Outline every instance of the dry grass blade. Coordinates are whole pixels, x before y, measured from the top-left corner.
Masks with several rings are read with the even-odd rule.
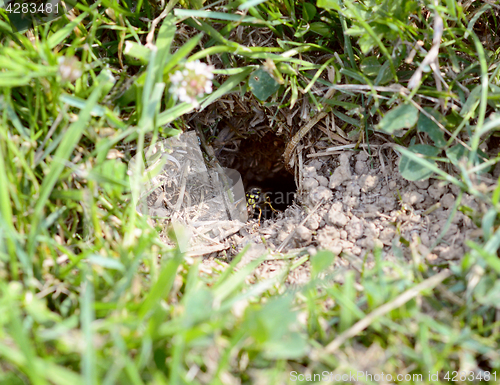
[[[439,66],[438,57],[440,45],[444,27],[442,18],[439,15],[437,11],[435,11],[434,18],[434,28],[433,43],[431,48],[422,62],[408,82],[408,88],[413,89],[417,87],[421,80],[423,71],[426,66],[430,66],[435,74],[436,80],[436,86],[439,91],[441,85],[439,81],[440,74],[436,75],[437,72],[439,72]],[[437,6],[437,2],[435,1],[435,6]]]
[[[299,130],[290,141],[287,146],[284,154],[285,158],[285,163],[286,167],[291,167],[290,163],[292,155],[296,147],[302,138],[309,132],[311,128],[321,120],[327,116],[328,112],[321,112]]]

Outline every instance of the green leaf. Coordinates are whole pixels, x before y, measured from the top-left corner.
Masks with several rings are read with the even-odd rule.
[[[459,143],[446,150],[446,155],[455,166],[458,166],[461,159],[468,159],[470,155],[470,151],[465,148],[462,144]],[[481,164],[485,162],[483,158],[488,158],[487,154],[485,154],[482,150],[478,149],[477,153],[475,155],[473,160],[473,164],[476,165]],[[488,172],[492,167],[488,167],[477,172],[482,173]]]
[[[341,8],[339,4],[338,0],[318,0],[317,2],[317,6],[321,8],[329,10],[330,9],[336,10],[337,11],[341,11]]]
[[[418,109],[411,104],[403,104],[388,112],[383,118],[378,125],[378,129],[392,135],[396,131],[405,128],[410,128],[414,126],[417,122],[418,118]]]
[[[362,60],[361,65],[360,63],[360,68],[363,73],[368,76],[377,76],[379,73],[381,69],[382,65],[380,64],[375,56],[369,56]]]
[[[280,85],[267,71],[262,68],[259,68],[250,75],[249,82],[249,86],[252,92],[256,98],[262,101],[266,100],[279,89]]]
[[[306,3],[303,3],[303,9],[302,13],[303,19],[307,22],[311,21],[315,16],[317,12],[316,9],[316,8],[313,4],[304,2]]]
[[[443,147],[446,145],[446,141],[444,137],[444,134],[437,124],[424,114],[420,114],[417,124],[417,131],[426,133],[432,139],[435,145],[439,147]],[[435,118],[436,120],[444,125],[445,123],[443,117],[439,112],[428,107],[425,107],[424,110]]]
[[[429,178],[433,173],[433,171],[423,167],[419,163],[415,161],[410,159],[410,156],[403,154],[400,160],[399,166],[399,170],[402,176],[406,179],[410,181],[414,181],[423,180]],[[408,150],[415,154],[415,156],[423,155],[424,156],[436,156],[440,153],[440,149],[429,145],[418,144],[413,146],[408,147]],[[436,162],[431,160],[427,160],[430,164],[436,165]]]
[[[322,22],[314,22],[310,24],[310,31],[311,31],[325,37],[331,37],[334,32],[328,25]]]
[[[458,165],[460,160],[465,157],[466,159],[468,155],[468,152],[466,148],[460,144],[457,144],[446,150],[446,154],[448,158],[454,165]]]

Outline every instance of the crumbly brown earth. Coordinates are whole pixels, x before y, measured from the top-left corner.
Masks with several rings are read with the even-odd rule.
[[[269,258],[258,269],[256,276],[266,278],[276,275],[305,255],[313,255],[320,250],[330,250],[337,256],[335,265],[356,269],[365,260],[371,263],[374,249],[380,248],[384,259],[405,261],[419,258],[435,265],[446,265],[449,261],[461,259],[467,249],[466,240],[473,240],[482,234],[470,218],[457,209],[453,216],[455,202],[460,192],[457,187],[447,182],[432,178],[417,182],[409,182],[400,175],[397,168],[397,154],[392,152],[392,161],[385,157],[382,165],[378,155],[370,157],[366,151],[355,151],[345,150],[339,155],[317,157],[306,162],[302,170],[297,202],[274,219],[265,221],[259,226],[255,219],[230,238],[231,247],[228,256],[234,255],[250,243],[249,248],[239,265],[243,265],[267,252]],[[309,278],[309,263],[306,258],[296,268],[288,272],[288,283],[306,283]],[[485,212],[485,206],[468,194],[463,194],[460,206],[473,213]],[[221,256],[214,253],[203,261],[208,266],[215,264],[214,257]]]

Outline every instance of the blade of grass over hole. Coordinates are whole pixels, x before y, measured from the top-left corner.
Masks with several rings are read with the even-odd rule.
[[[35,245],[34,244],[36,235],[39,231],[38,226],[40,224],[43,210],[56,183],[65,166],[64,162],[68,160],[70,156],[81,137],[87,125],[91,118],[91,113],[101,96],[103,89],[111,82],[115,81],[107,71],[103,71],[97,78],[97,85],[89,97],[85,106],[81,111],[77,120],[69,126],[63,138],[54,155],[54,161],[51,165],[48,173],[45,177],[40,188],[40,193],[35,206],[31,228],[28,240],[28,249],[30,257],[33,255]]]

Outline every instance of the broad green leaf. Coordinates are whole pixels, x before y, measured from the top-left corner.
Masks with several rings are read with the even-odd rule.
[[[476,109],[480,102],[480,98],[482,90],[481,85],[477,85],[471,92],[466,102],[463,106],[461,111],[460,112],[460,116],[464,117],[466,116],[470,117],[474,117]]]
[[[336,10],[337,11],[341,11],[341,8],[338,0],[318,0],[317,2],[317,6],[321,8],[329,10],[330,9]]]
[[[436,123],[424,114],[423,113],[419,115],[417,126],[417,131],[426,133],[432,139],[437,147],[441,147],[445,146],[446,142],[443,131],[439,127]],[[439,122],[444,125],[445,123],[442,115],[437,111],[429,107],[425,107],[424,110],[435,118]]]
[[[463,158],[467,158],[468,154],[468,150],[463,146],[461,144],[457,144],[453,146],[446,150],[446,154],[448,158],[454,165],[458,165],[459,161]]]
[[[311,31],[325,37],[329,37],[333,34],[333,30],[326,24],[322,22],[314,22],[310,24],[310,31]]]
[[[405,128],[410,128],[414,126],[417,122],[418,118],[418,109],[411,104],[403,104],[393,109],[386,114],[377,126],[380,130],[385,132],[389,134],[392,134],[398,130]]]
[[[446,155],[454,165],[458,166],[460,160],[464,158],[468,159],[470,155],[470,151],[465,148],[462,144],[459,143],[446,150]],[[483,158],[488,158],[487,154],[486,154],[481,150],[479,148],[473,160],[473,165],[477,165],[485,162]],[[486,168],[478,171],[479,175],[481,173],[489,172],[492,167],[486,167]]]
[[[317,12],[316,9],[316,8],[313,4],[305,2],[303,4],[303,9],[302,13],[303,19],[307,22],[311,21],[315,16]]]
[[[278,82],[265,70],[263,68],[259,68],[250,75],[249,82],[249,86],[252,92],[256,98],[262,101],[266,100],[278,90],[280,86]]]
[[[365,75],[370,76],[376,76],[378,75],[380,71],[382,66],[379,62],[375,56],[369,56],[362,60],[361,64],[360,65],[360,69]]]
[[[433,171],[424,167],[415,161],[403,154],[401,157],[399,164],[399,170],[402,176],[406,179],[410,181],[414,181],[423,180],[429,178],[433,173]],[[418,144],[413,146],[408,147],[408,150],[415,154],[417,156],[436,156],[440,153],[440,149],[429,145]],[[427,160],[430,164],[436,165],[436,162],[431,160]]]

